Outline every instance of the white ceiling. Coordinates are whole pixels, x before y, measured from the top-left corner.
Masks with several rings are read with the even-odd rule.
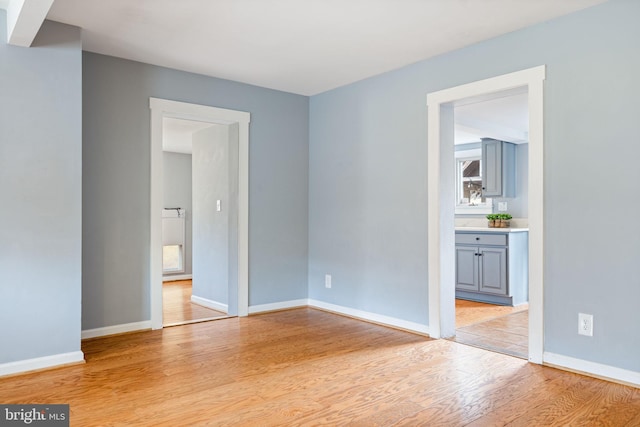
[[[209,123],[188,120],[169,118],[163,118],[163,151],[188,154],[192,154],[192,137],[193,133],[203,129],[217,125]]]
[[[507,92],[492,99],[468,103],[454,108],[455,135],[454,139],[456,145],[466,143],[479,142],[481,138],[487,137],[518,144],[528,142],[528,95],[525,89],[514,92]]]
[[[316,94],[537,23],[606,1],[604,0],[229,0],[55,0],[47,19],[82,27],[83,49],[90,51],[251,84],[304,95]]]

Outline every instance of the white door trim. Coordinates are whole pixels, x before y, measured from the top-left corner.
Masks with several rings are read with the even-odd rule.
[[[162,329],[162,269],[161,214],[163,205],[162,126],[162,120],[166,117],[228,125],[237,123],[239,128],[239,176],[238,245],[238,316],[248,316],[248,219],[249,163],[249,131],[250,113],[207,106],[154,98],[150,98],[151,120],[151,169],[150,238],[150,274],[151,286],[150,293],[151,321],[152,329]]]
[[[543,198],[544,185],[543,84],[546,69],[544,65],[427,94],[428,118],[428,203],[429,333],[434,338],[454,336],[455,330],[455,306],[450,297],[455,291],[454,257],[452,251],[454,247],[454,203],[448,203],[448,195],[453,187],[448,185],[453,180],[453,154],[453,106],[456,101],[521,87],[528,87],[529,125],[529,298],[529,361],[540,364],[543,360],[543,294],[544,270],[543,253],[544,234],[543,221],[544,217]],[[450,252],[450,257],[441,255]]]

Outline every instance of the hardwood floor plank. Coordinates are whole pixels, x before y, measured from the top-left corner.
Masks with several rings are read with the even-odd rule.
[[[435,425],[465,425],[474,420],[489,413],[502,404],[505,399],[509,400],[522,394],[524,398],[528,389],[547,380],[542,376],[533,375],[529,367],[523,366],[507,372],[501,372],[474,378],[445,393],[448,398],[439,398],[435,400],[423,400],[424,409],[413,416],[402,421],[399,425],[409,425],[426,420]],[[451,399],[453,393],[455,399]],[[411,401],[417,401],[415,397]]]
[[[635,412],[640,411],[640,399],[636,390],[628,388],[620,387],[616,384],[584,377],[578,376],[578,380],[569,387],[565,388],[534,410],[530,409],[527,410],[507,425],[514,426],[546,425],[555,426],[584,425],[605,425],[618,426],[623,425],[633,414],[634,407],[629,411],[619,411],[624,405],[620,406],[616,404],[625,401],[635,407]]]
[[[640,410],[638,410],[638,404],[636,403],[631,403],[624,408],[624,413],[626,413],[626,410],[630,410],[634,412],[635,412],[631,417],[631,419],[623,426],[628,427],[635,427],[640,426]],[[607,425],[611,425],[613,424],[609,424]],[[624,424],[620,424],[618,425],[622,425]],[[630,406],[631,408],[628,407]]]
[[[502,405],[498,405],[489,413],[478,417],[467,426],[469,427],[503,426],[507,425],[520,417],[528,411],[535,413],[542,406],[555,399],[559,394],[563,393],[566,389],[579,380],[580,376],[576,375],[574,377],[561,375],[559,378],[550,378],[525,391],[524,396],[515,396],[504,401]]]
[[[526,345],[521,345],[511,342],[508,340],[501,340],[488,336],[481,336],[460,331],[459,331],[455,337],[454,341],[464,344],[473,346],[484,349],[525,359],[527,358],[528,346]]]
[[[528,304],[525,304],[514,307],[497,305],[459,299],[455,299],[456,317],[456,328],[459,328],[510,314],[528,310]]]
[[[490,328],[486,328],[481,326],[477,327],[473,326],[463,328],[457,331],[456,335],[470,335],[482,338],[492,339],[497,341],[501,341],[507,343],[511,343],[522,346],[526,346],[528,337],[506,330]]]
[[[444,340],[436,340],[312,309],[305,308],[241,318],[232,318],[153,331],[83,341],[87,364],[0,379],[0,403],[69,403],[72,426],[121,426],[234,425],[297,426],[340,425],[370,426],[377,425],[473,425],[637,425],[640,390],[528,363],[523,360]]]

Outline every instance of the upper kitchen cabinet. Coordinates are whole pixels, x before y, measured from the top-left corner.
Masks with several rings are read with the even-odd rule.
[[[484,167],[484,172],[482,175],[482,193],[484,197],[515,197],[516,179],[515,180],[516,150],[516,145],[511,143],[489,138],[482,138],[482,163]]]

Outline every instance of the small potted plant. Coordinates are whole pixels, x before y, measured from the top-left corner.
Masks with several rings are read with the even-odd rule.
[[[503,214],[498,214],[498,218],[496,219],[500,220],[495,222],[499,222],[499,226],[497,227],[504,228],[509,228],[510,226],[510,221],[512,218],[511,214],[505,213]]]
[[[493,228],[498,227],[497,222],[499,214],[487,214],[486,217],[488,221],[488,226],[489,228]]]

